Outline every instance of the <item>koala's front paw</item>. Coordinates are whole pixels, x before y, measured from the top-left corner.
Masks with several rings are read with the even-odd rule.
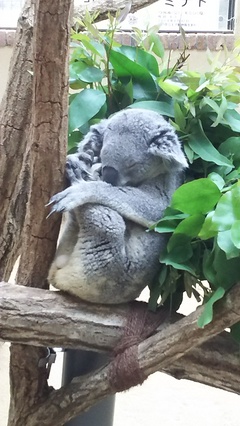
[[[93,175],[92,177],[91,169],[93,162],[94,156],[93,151],[89,150],[88,151],[75,154],[71,154],[67,156],[66,167],[66,176],[70,186],[71,185],[77,183],[83,180],[87,181],[92,180],[94,180]]]
[[[51,210],[48,216],[49,217],[52,213],[59,212],[69,211],[74,209],[75,208],[79,205],[79,199],[78,195],[80,189],[81,194],[81,190],[78,186],[82,184],[78,184],[70,187],[63,191],[58,193],[51,197],[51,198],[47,206],[51,206]]]

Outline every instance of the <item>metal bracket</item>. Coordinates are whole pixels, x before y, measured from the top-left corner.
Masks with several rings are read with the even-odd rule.
[[[38,366],[40,368],[46,367],[47,373],[47,377],[49,377],[50,372],[52,364],[55,363],[56,357],[56,353],[54,349],[52,348],[47,347],[47,353],[46,357],[42,358],[39,359]]]

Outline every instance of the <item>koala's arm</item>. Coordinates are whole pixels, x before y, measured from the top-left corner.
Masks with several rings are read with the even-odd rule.
[[[82,181],[53,196],[50,201],[49,205],[52,205],[51,213],[66,211],[70,211],[89,203],[102,205],[110,208],[118,212],[122,217],[146,228],[150,226],[161,216],[169,201],[166,197],[165,203],[162,197],[152,189],[152,193],[148,193],[144,190],[140,188],[128,187],[116,187],[101,181],[96,181],[86,182]]]

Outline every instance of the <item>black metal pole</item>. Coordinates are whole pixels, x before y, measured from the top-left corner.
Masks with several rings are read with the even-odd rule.
[[[74,377],[83,375],[100,367],[109,361],[107,355],[90,351],[78,350],[66,350],[64,354],[63,364],[62,385],[69,383]],[[65,426],[113,426],[114,407],[115,401],[115,396],[111,396],[106,398],[92,407],[87,412],[82,414],[66,423]]]

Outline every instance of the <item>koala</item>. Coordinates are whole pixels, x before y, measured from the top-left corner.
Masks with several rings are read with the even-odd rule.
[[[50,198],[51,212],[67,212],[67,221],[49,272],[49,282],[57,288],[72,294],[86,301],[105,304],[117,304],[134,300],[147,285],[151,285],[159,272],[160,268],[159,257],[161,250],[166,246],[166,235],[148,231],[148,227],[161,218],[165,209],[169,204],[174,191],[182,182],[183,171],[188,165],[174,130],[165,119],[156,112],[140,109],[125,109],[93,126],[80,144],[78,152],[67,157],[66,173],[71,186]]]

